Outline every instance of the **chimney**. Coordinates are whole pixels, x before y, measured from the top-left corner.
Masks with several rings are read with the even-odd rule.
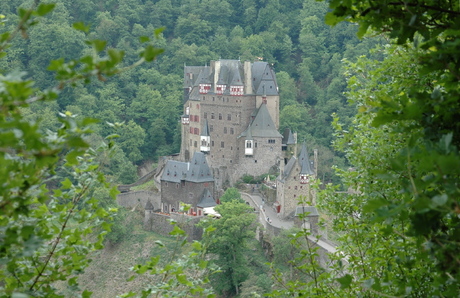
[[[318,168],[318,149],[314,149],[314,166],[315,178],[319,177],[318,176],[317,174]]]
[[[217,89],[217,83],[219,78],[221,66],[221,61],[219,60],[217,61],[213,61],[214,63],[214,78],[213,85],[214,93],[216,93]]]
[[[253,93],[252,86],[252,66],[250,61],[245,61],[244,64],[244,74],[245,88],[244,93],[247,94],[251,94]]]

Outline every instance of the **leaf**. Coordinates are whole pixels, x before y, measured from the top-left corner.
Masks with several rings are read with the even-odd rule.
[[[442,206],[445,205],[448,200],[448,196],[445,194],[440,194],[442,195],[437,195],[432,198],[432,200],[434,207]]]
[[[350,287],[351,282],[352,284],[353,277],[349,274],[347,274],[342,277],[336,279],[340,284],[341,285],[341,289],[345,289]]]
[[[72,186],[72,182],[68,179],[70,178],[67,178],[63,181],[61,181],[62,186],[63,184],[63,189],[70,189]]]
[[[147,62],[151,62],[152,61],[160,54],[164,52],[164,49],[159,48],[155,48],[155,47],[151,45],[147,45],[143,52],[142,51],[141,55]]]
[[[147,36],[140,36],[139,39],[140,42],[143,43],[150,41],[150,38]]]
[[[43,16],[50,12],[54,9],[55,5],[54,3],[41,3],[38,7],[36,11],[39,16]]]
[[[73,28],[75,28],[75,29],[83,32],[88,33],[90,29],[90,26],[89,25],[85,25],[84,22],[77,22],[73,24]]]

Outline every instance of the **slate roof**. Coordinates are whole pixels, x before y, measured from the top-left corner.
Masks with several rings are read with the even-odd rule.
[[[311,164],[309,160],[306,146],[305,141],[302,145],[301,151],[299,155],[299,165],[301,168],[300,174],[314,175],[314,173],[312,169],[311,168]]]
[[[161,177],[162,181],[179,183],[181,180],[192,182],[209,182],[214,181],[211,171],[207,163],[205,155],[201,152],[195,152],[191,162],[182,162],[171,160],[167,161]]]
[[[248,127],[239,137],[246,137],[246,139],[249,139],[249,136],[255,137],[276,138],[282,138],[282,135],[278,132],[265,104],[261,104],[260,108],[257,111],[257,113],[254,119]]]
[[[195,152],[190,164],[189,168],[186,174],[185,180],[192,182],[205,182],[214,181],[211,171],[207,163],[205,154],[201,152]]]
[[[259,95],[278,95],[278,88],[273,70],[272,70],[267,62],[254,62],[252,66],[252,74],[254,94]]]
[[[188,163],[171,160],[168,160],[165,165],[161,179],[162,181],[173,182],[178,183],[185,177],[188,170]]]
[[[288,128],[286,128],[283,134],[282,144],[291,145],[289,144],[294,144],[296,143],[293,135],[291,130]]]
[[[285,166],[283,172],[278,179],[284,182],[287,177],[288,177],[292,170],[297,160],[298,159],[294,156],[293,155]]]
[[[217,205],[217,204],[214,199],[209,190],[206,188],[204,191],[200,201],[197,205],[197,207],[204,208],[213,207]]]
[[[283,173],[277,178],[281,181],[284,182],[285,180],[290,174],[293,168],[297,161],[301,171],[300,169],[300,174],[314,175],[314,173],[312,169],[311,168],[311,164],[309,160],[306,145],[304,142],[302,145],[301,151],[297,159],[295,156],[291,157],[287,164],[285,165]]]
[[[306,216],[309,217],[318,217],[319,215],[318,211],[317,211],[316,207],[312,206],[297,206],[295,211],[295,215],[296,217],[300,215],[301,214],[306,213],[310,213]]]
[[[253,62],[251,67],[252,83],[253,90],[246,90],[246,94],[267,95],[279,95],[275,74],[273,70],[267,62]],[[183,86],[187,93],[184,97],[184,103],[188,98],[196,100],[199,98],[198,85],[202,83],[209,84],[213,84],[216,69],[212,68],[209,66],[184,66],[184,84]],[[217,77],[217,84],[231,86],[244,86],[244,68],[242,64],[239,60],[229,60],[219,59],[220,67]],[[229,93],[230,91],[228,87],[224,93]]]
[[[201,136],[210,136],[209,132],[208,121],[206,118],[203,124],[203,127],[201,132]]]

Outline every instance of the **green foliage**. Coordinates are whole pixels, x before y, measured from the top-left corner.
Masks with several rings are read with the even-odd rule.
[[[93,51],[91,55],[72,59],[67,62],[62,58],[52,61],[48,69],[55,73],[57,84],[48,89],[39,89],[34,86],[34,81],[24,78],[26,74],[17,71],[0,75],[0,100],[2,108],[0,114],[0,177],[1,181],[0,196],[0,268],[0,296],[64,297],[53,287],[57,281],[66,281],[70,290],[78,290],[77,274],[83,271],[90,261],[87,254],[103,247],[102,242],[106,233],[110,230],[109,217],[115,210],[101,206],[99,201],[91,195],[91,190],[98,186],[108,189],[108,194],[113,200],[118,191],[107,182],[96,161],[100,150],[105,150],[106,145],[97,150],[91,148],[87,140],[92,131],[90,127],[97,121],[86,117],[77,117],[70,112],[59,113],[59,125],[42,124],[40,117],[29,117],[30,105],[55,100],[67,86],[82,82],[88,82],[94,77],[101,80],[120,72],[119,66],[123,54],[111,48],[102,58],[104,42],[88,41]],[[20,8],[18,26],[2,34],[0,45],[0,52],[4,53],[14,39],[21,33],[25,38],[30,30],[31,35],[45,29],[37,24],[41,17],[53,9],[54,4],[45,4],[35,1],[35,6],[30,9]],[[62,177],[57,177],[56,172],[68,174]],[[91,293],[84,291],[81,295],[88,297]],[[62,25],[58,30],[68,30]],[[57,186],[55,178],[61,178]],[[61,37],[71,37],[65,34]]]
[[[361,125],[365,123],[372,125],[376,129],[366,134],[372,138],[379,134],[384,139],[397,138],[396,148],[382,156],[379,161],[386,166],[367,174],[368,181],[392,183],[392,187],[381,195],[369,199],[364,211],[373,215],[376,221],[384,220],[388,229],[390,222],[398,221],[409,222],[404,235],[410,236],[419,255],[415,258],[418,262],[424,256],[428,255],[433,258],[436,269],[429,267],[430,282],[427,291],[432,295],[440,294],[457,297],[460,277],[458,256],[460,252],[460,236],[457,232],[460,223],[458,204],[459,190],[458,185],[460,158],[458,148],[460,144],[458,119],[460,108],[458,85],[459,55],[455,45],[459,42],[457,19],[459,4],[448,1],[430,1],[426,0],[401,3],[382,2],[378,9],[370,1],[333,1],[329,4],[335,9],[329,14],[329,22],[334,23],[345,18],[359,23],[361,36],[370,28],[378,33],[387,32],[402,47],[392,47],[385,53],[389,56],[380,64],[376,64],[369,72],[363,71],[367,82],[362,82],[357,76],[351,77],[351,85],[354,89],[353,95],[361,106],[356,122],[357,129],[351,134],[344,134],[350,141],[359,144],[354,136],[364,131]],[[356,65],[360,70],[369,66],[369,62]],[[390,190],[398,195],[395,199],[389,194]],[[395,54],[405,58],[400,60]],[[372,97],[364,98],[372,92]],[[355,149],[350,149],[352,157]]]
[[[205,297],[209,298],[216,297],[211,289],[206,285],[209,283],[209,276],[218,270],[206,258],[205,254],[207,250],[207,246],[195,241],[191,245],[191,251],[186,255],[178,256],[187,245],[187,234],[173,220],[171,223],[174,227],[170,234],[176,241],[175,247],[165,265],[161,265],[159,256],[152,257],[149,261],[142,265],[135,265],[132,269],[137,275],[148,274],[159,278],[159,281],[154,284],[149,285],[140,293],[140,297]],[[123,297],[131,297],[136,296],[136,292],[131,292],[120,296]],[[212,229],[204,229],[204,235],[210,233]],[[157,246],[165,246],[161,241],[156,241]],[[130,281],[137,277],[135,275],[130,278]],[[185,206],[185,212],[189,207]]]
[[[244,201],[241,197],[241,195],[238,189],[231,187],[233,188],[228,188],[220,198],[221,199],[219,199],[221,203],[225,203],[233,201],[237,201],[241,203],[244,203]]]
[[[233,200],[217,206],[215,209],[222,217],[219,219],[208,219],[200,222],[200,226],[209,230],[215,230],[211,233],[207,233],[203,235],[202,243],[208,247],[207,251],[208,255],[212,257],[213,262],[219,267],[220,271],[211,276],[211,283],[217,292],[223,294],[238,294],[242,283],[247,279],[250,271],[248,266],[246,252],[248,240],[254,238],[256,226],[256,215],[252,213],[253,209],[249,206],[236,200]]]

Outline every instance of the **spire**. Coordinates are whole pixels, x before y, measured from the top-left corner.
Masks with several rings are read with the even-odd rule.
[[[314,175],[314,173],[312,169],[311,170],[311,165],[309,160],[306,146],[305,141],[302,145],[301,151],[299,155],[299,164],[301,168],[300,174],[307,175]]]

